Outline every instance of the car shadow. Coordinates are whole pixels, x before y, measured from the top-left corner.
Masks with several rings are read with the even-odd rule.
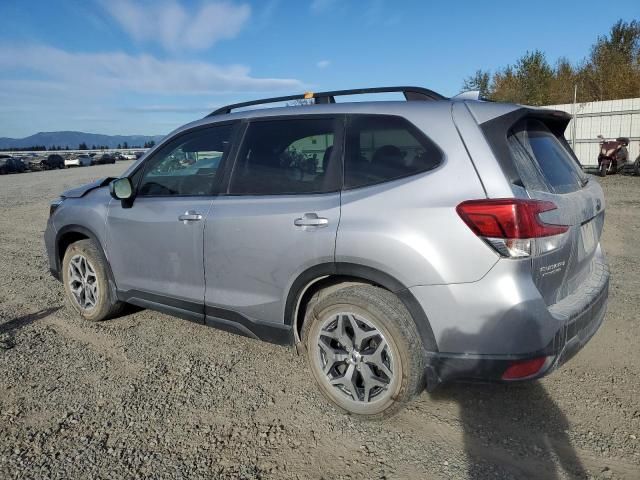
[[[442,387],[431,394],[433,401],[455,401],[458,406],[463,430],[465,451],[468,457],[468,479],[500,477],[500,471],[508,472],[516,478],[534,478],[557,479],[562,478],[559,468],[573,478],[588,479],[588,475],[571,443],[568,433],[571,426],[565,415],[539,381],[507,385],[453,383]]]
[[[48,316],[61,309],[63,307],[57,306],[59,307],[51,307],[32,313],[15,318],[0,324],[0,335],[8,335],[12,336],[17,331],[39,320]]]
[[[517,478],[532,478],[559,479],[566,475],[578,479],[589,478],[587,473],[571,443],[569,432],[571,426],[566,416],[539,380],[505,384],[455,383],[445,384],[430,395],[434,401],[454,401],[458,406],[463,430],[465,451],[468,457],[468,477],[472,479],[481,478],[499,478],[507,474]],[[453,338],[465,345],[479,345],[490,335],[500,335],[501,319],[495,319],[486,323],[482,330],[476,334],[463,333],[454,327],[442,333],[445,340]],[[514,343],[519,335],[538,335],[534,328],[522,333],[513,332]],[[516,349],[515,344],[506,347]]]

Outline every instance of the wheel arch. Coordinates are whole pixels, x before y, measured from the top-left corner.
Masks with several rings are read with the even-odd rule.
[[[105,266],[110,286],[115,295],[116,289],[115,280],[103,246],[96,234],[91,230],[81,225],[71,224],[63,227],[56,232],[55,247],[55,255],[56,265],[62,279],[62,261],[67,248],[73,243],[77,241],[87,239],[92,240],[97,247],[98,251]]]
[[[438,352],[437,344],[429,321],[419,302],[405,285],[392,276],[378,269],[358,264],[343,262],[333,262],[316,265],[306,270],[299,275],[290,287],[285,305],[285,313],[284,324],[292,326],[296,343],[300,341],[300,336],[306,305],[316,293],[323,289],[343,283],[363,283],[378,286],[395,294],[405,306],[416,324],[426,351],[431,352]]]

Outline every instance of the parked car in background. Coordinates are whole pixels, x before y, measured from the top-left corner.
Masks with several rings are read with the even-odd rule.
[[[27,168],[21,159],[14,157],[8,156],[0,157],[0,174],[19,173],[26,172]]]
[[[92,158],[87,154],[80,154],[82,155],[73,156],[64,160],[65,167],[77,167],[92,166]]]
[[[95,164],[114,164],[116,161],[115,157],[112,154],[106,153],[100,155],[96,155],[93,160],[94,165]]]
[[[59,154],[49,154],[46,159],[42,162],[46,169],[63,169],[65,166],[64,158]]]
[[[123,160],[135,160],[138,158],[137,153],[133,152],[127,152],[122,154]]]
[[[142,157],[145,153],[146,152],[139,151],[135,153],[135,159],[138,159]]]

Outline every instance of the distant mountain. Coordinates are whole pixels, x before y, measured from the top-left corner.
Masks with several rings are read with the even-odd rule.
[[[68,145],[70,149],[77,149],[79,144],[85,143],[90,149],[92,145],[101,146],[106,146],[110,148],[116,148],[118,144],[122,145],[126,142],[130,146],[143,146],[145,142],[153,141],[157,142],[165,136],[159,135],[154,136],[134,135],[108,135],[70,131],[60,131],[58,132],[40,132],[25,138],[17,139],[4,137],[0,137],[0,149],[17,148],[24,148],[43,145],[48,148],[56,146],[64,147]]]

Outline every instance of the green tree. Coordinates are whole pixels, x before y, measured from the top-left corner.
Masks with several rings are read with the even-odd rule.
[[[536,50],[532,52],[528,52],[516,61],[515,65],[507,67],[495,75],[492,82],[492,99],[500,101],[519,103],[530,105],[544,105],[549,103],[551,98],[550,92],[554,73],[543,52]]]
[[[544,53],[538,50],[527,52],[512,65],[497,69],[492,75],[486,71],[480,70],[463,81],[463,89],[480,90],[482,96],[492,100],[537,105],[560,104],[573,102],[574,86],[578,86],[578,102],[636,97],[640,96],[640,21],[634,20],[627,22],[620,20],[613,25],[608,34],[597,38],[588,56],[582,61],[574,65],[565,58],[559,58],[553,67],[549,64]]]
[[[577,71],[566,58],[563,57],[558,60],[554,69],[554,74],[550,83],[549,100],[550,104],[564,104],[573,103],[574,87],[578,81],[578,75]]]
[[[628,23],[621,20],[612,26],[608,35],[599,37],[591,49],[590,55],[583,64],[580,70],[580,81],[583,100],[588,101],[636,97],[640,95],[640,22],[634,20]]]
[[[473,76],[468,77],[464,80],[463,87],[463,91],[467,91],[478,90],[481,98],[489,98],[491,94],[490,90],[490,86],[491,76],[490,72],[481,70],[477,70]]]

